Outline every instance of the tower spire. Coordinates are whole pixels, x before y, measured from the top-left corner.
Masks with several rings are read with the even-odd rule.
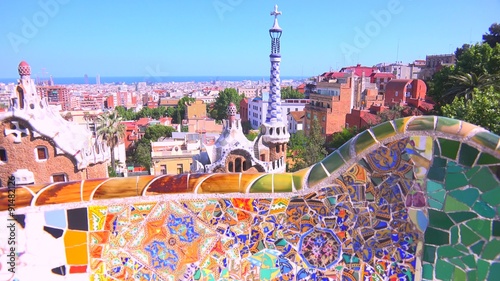
[[[279,6],[275,5],[275,9],[271,12],[271,16],[274,16],[274,23],[269,32],[271,39],[271,50],[270,59],[271,65],[270,86],[270,90],[268,107],[268,111],[266,117],[266,122],[271,123],[282,122],[281,109],[281,95],[280,64],[281,60],[280,49],[280,39],[282,34],[282,30],[278,23],[278,16],[282,14],[282,12],[278,11],[278,7]]]

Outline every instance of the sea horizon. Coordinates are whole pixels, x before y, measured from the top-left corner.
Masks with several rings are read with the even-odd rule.
[[[106,76],[100,77],[100,84],[133,84],[142,82],[151,83],[192,82],[198,83],[203,82],[227,81],[231,82],[246,81],[269,81],[269,75],[255,76],[256,75],[226,76],[223,75],[219,76],[158,76],[154,77],[150,76]],[[87,77],[88,83],[86,83],[84,77],[51,77],[55,85],[60,85],[83,84],[96,85],[96,77]],[[282,76],[280,80],[289,80],[300,81],[308,78],[311,76]],[[0,78],[0,83],[8,84],[11,83],[17,83],[19,78]],[[41,81],[47,81],[49,78],[38,78]],[[31,78],[37,80],[37,76]]]

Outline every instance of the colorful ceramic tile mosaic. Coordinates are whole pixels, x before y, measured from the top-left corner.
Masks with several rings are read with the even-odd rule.
[[[316,165],[293,174],[195,174],[119,178],[23,187],[16,188],[15,224],[15,277],[8,271],[9,249],[7,232],[0,232],[1,259],[0,280],[358,280],[497,280],[500,275],[500,138],[478,127],[460,121],[439,117],[426,116],[401,119],[382,124],[360,134]],[[7,222],[10,217],[6,204],[1,204],[0,220]],[[7,190],[0,192],[0,200],[7,203]]]

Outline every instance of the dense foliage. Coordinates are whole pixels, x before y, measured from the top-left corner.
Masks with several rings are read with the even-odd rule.
[[[157,124],[147,128],[143,137],[136,144],[132,149],[130,153],[131,157],[131,161],[135,164],[139,164],[149,170],[151,166],[152,162],[151,157],[151,142],[155,142],[159,139],[165,137],[171,137],[175,129],[171,127]]]
[[[310,166],[322,160],[327,154],[325,147],[325,138],[321,132],[321,124],[314,118],[311,123],[311,128],[307,137],[301,130],[290,137],[288,156],[291,157],[291,163],[287,170],[291,172],[299,170]]]
[[[239,106],[241,101],[244,97],[244,95],[239,95],[236,90],[237,89],[231,88],[227,88],[221,91],[213,104],[209,113],[210,117],[218,121],[221,121],[227,118],[227,109],[228,105],[232,102],[236,105],[237,110],[239,111]]]
[[[297,90],[293,89],[292,85],[291,87],[287,87],[281,88],[281,98],[282,100],[287,99],[302,99],[304,98],[304,94],[301,93]]]

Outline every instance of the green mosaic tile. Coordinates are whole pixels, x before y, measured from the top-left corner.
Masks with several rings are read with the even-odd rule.
[[[377,140],[381,141],[385,139],[393,136],[396,135],[396,132],[394,128],[390,122],[386,122],[371,128],[371,130],[377,139]]]
[[[455,189],[459,187],[462,187],[468,184],[468,180],[465,176],[464,174],[460,173],[456,174],[448,173],[445,178],[446,190],[451,190]]]
[[[441,210],[443,206],[443,203],[441,203],[433,199],[429,199],[428,202],[430,207],[436,209]]]
[[[453,275],[453,280],[466,280],[467,276],[465,272],[461,268],[457,267],[456,266]]]
[[[449,228],[454,225],[453,221],[449,218],[447,214],[443,212],[431,209],[429,211],[429,220],[430,218],[429,226],[446,230],[447,230],[451,229]]]
[[[492,223],[492,235],[496,237],[500,237],[500,220],[494,220]]]
[[[470,268],[476,268],[477,266],[476,260],[474,256],[472,255],[467,255],[463,257],[462,256],[462,261]]]
[[[273,185],[272,178],[272,174],[266,174],[255,181],[250,188],[250,193],[259,193],[272,192],[272,183]]]
[[[481,168],[481,166],[476,166],[474,167],[473,167],[469,169],[465,169],[465,174],[467,178],[471,179]]]
[[[488,281],[498,280],[498,279],[500,275],[500,262],[496,262],[492,264],[491,264],[488,276]]]
[[[406,130],[409,131],[434,131],[435,129],[435,117],[433,116],[418,116],[409,122]]]
[[[480,215],[486,218],[494,218],[496,214],[496,211],[486,203],[481,201],[479,201],[474,204],[473,209],[475,211]]]
[[[476,234],[469,228],[464,225],[460,225],[460,236],[462,244],[466,246],[469,246],[475,243],[480,240],[480,237]]]
[[[455,249],[456,249],[460,251],[464,254],[468,254],[470,253],[469,248],[464,246],[465,245],[460,244],[456,244],[455,246],[454,244]]]
[[[289,174],[274,174],[274,192],[292,192],[293,190],[292,180],[292,176]]]
[[[457,163],[453,161],[449,161],[447,167],[447,172],[450,173],[460,173],[464,171],[464,167],[457,165]]]
[[[481,255],[481,253],[483,249],[483,247],[485,243],[484,241],[478,241],[478,242],[470,247],[470,248],[474,254]]]
[[[430,227],[428,227],[425,233],[425,242],[426,244],[437,245],[441,245],[448,244],[449,242],[449,234],[446,232]]]
[[[355,148],[356,153],[358,154],[367,149],[373,145],[377,143],[376,142],[371,135],[368,130],[365,130],[365,131],[359,134],[356,139]]]
[[[471,184],[475,186],[480,189],[483,193],[491,190],[497,187],[499,187],[499,184],[491,172],[487,167],[483,167],[482,169],[471,178],[470,183]]]
[[[453,119],[445,117],[439,116],[437,117],[437,121],[436,130],[442,132],[453,134],[455,134],[459,131],[460,127],[460,120]]]
[[[393,121],[397,132],[402,133],[404,133],[406,125],[410,118],[408,117],[406,118],[400,118]]]
[[[437,140],[433,141],[433,155],[439,157],[441,156],[441,150],[439,146],[437,141],[435,141]]]
[[[292,175],[294,186],[296,190],[301,190],[303,187],[305,177],[308,171],[308,169],[303,169],[293,173]]]
[[[462,190],[456,190],[449,192],[449,196],[453,197],[459,201],[464,203],[470,207],[472,207],[474,203],[475,203],[479,196],[479,191],[475,188],[470,188]]]
[[[473,212],[451,212],[453,213],[448,213],[448,216],[457,224],[464,221],[472,219],[477,217],[477,214]]]
[[[439,183],[432,181],[428,180],[426,185],[427,187],[427,192],[430,193],[441,190],[445,189],[441,183]]]
[[[352,141],[352,139],[350,139],[350,140],[341,146],[338,150],[344,159],[345,161],[349,161],[351,158],[350,152],[350,148]]]
[[[456,159],[460,145],[460,142],[451,140],[443,139],[439,138],[438,140],[441,148],[441,156],[443,156],[452,159]]]
[[[329,173],[332,173],[339,168],[345,164],[345,163],[340,155],[341,154],[337,151],[335,151],[324,159],[322,162],[325,167]]]
[[[437,255],[439,259],[444,258],[451,258],[458,257],[463,255],[463,253],[459,251],[452,246],[440,246],[437,251]]]
[[[477,270],[473,269],[475,270],[468,270],[467,273],[467,279],[464,280],[478,280],[477,277]]]
[[[434,279],[433,272],[434,274],[434,268],[432,264],[424,264],[422,270],[423,270],[422,277],[423,279],[432,280]]]
[[[450,196],[447,196],[446,199],[444,206],[444,211],[448,212],[457,211],[469,211],[470,209],[467,205],[461,202]]]
[[[500,253],[500,240],[492,240],[487,243],[482,254],[482,258],[485,259],[491,260],[495,260]]]
[[[487,165],[500,163],[500,159],[497,158],[492,155],[485,152],[482,152],[480,156],[477,161],[477,164],[480,165]]]
[[[497,147],[499,143],[500,139],[500,137],[490,132],[480,132],[475,135],[470,139],[482,146],[485,146],[493,150],[495,150]]]
[[[459,241],[459,230],[457,225],[454,225],[450,230],[450,244],[452,244],[453,245],[458,243]]]
[[[429,194],[429,196],[442,204],[444,202],[446,195],[446,191],[444,190],[440,190],[442,191],[435,192],[431,194]]]
[[[446,172],[445,168],[431,168],[429,171],[427,176],[428,178],[429,179],[442,182],[444,180],[446,173]]]
[[[459,159],[459,163],[466,166],[471,167],[474,163],[476,159],[479,152],[477,149],[470,146],[464,143],[462,143],[460,150]]]
[[[481,199],[485,202],[492,206],[496,206],[500,204],[500,188],[496,188],[488,192],[486,192],[481,195]]]
[[[481,236],[487,240],[489,240],[491,235],[492,230],[491,227],[492,224],[490,220],[475,219],[467,222],[466,223],[467,227],[468,226],[474,231]]]
[[[431,246],[427,245],[425,245],[424,250],[423,257],[423,261],[431,263],[434,263],[435,261],[436,247]]]
[[[432,161],[432,166],[433,168],[438,167],[446,167],[447,165],[447,161],[449,160],[442,158],[438,157],[434,157]]]
[[[481,259],[480,258],[477,262],[477,276],[478,280],[486,280],[486,276],[487,277],[490,265],[490,263]]]
[[[467,267],[460,258],[452,258],[448,259],[449,262],[465,270],[466,268],[467,270]]]
[[[324,169],[321,164],[322,163],[316,163],[318,164],[314,165],[310,172],[308,179],[308,184],[307,186],[311,188],[312,187],[329,176]]]
[[[453,265],[441,259],[437,259],[435,273],[437,279],[446,280],[451,280],[454,271],[456,267]]]

